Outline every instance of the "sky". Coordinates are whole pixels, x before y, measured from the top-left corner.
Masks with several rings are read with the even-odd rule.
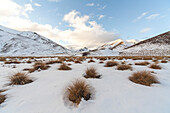
[[[68,48],[80,48],[84,47],[93,48],[97,47],[120,38],[124,40],[131,40],[129,39],[141,40],[149,38],[165,32],[170,31],[170,0],[0,0],[0,25],[14,29],[22,31],[33,31],[38,33]]]

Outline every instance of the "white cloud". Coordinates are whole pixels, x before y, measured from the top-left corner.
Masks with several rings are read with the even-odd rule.
[[[94,3],[89,3],[85,5],[91,7],[95,5]]]
[[[49,0],[47,1],[55,2],[59,2],[61,0]]]
[[[30,13],[35,10],[33,9],[31,4],[25,4],[24,6],[25,8],[26,13],[28,11]]]
[[[99,15],[98,19],[100,20],[101,19],[105,17],[105,15]]]
[[[135,21],[142,19],[142,18],[148,14],[148,12],[143,12],[140,16],[135,19]]]
[[[22,15],[26,17],[28,16],[25,11],[24,8],[25,7],[22,7],[11,0],[3,0],[2,2],[1,0],[0,7],[0,20],[6,20],[4,19],[12,16],[21,16]]]
[[[159,14],[153,14],[145,18],[149,20],[154,19],[159,16],[161,15]]]
[[[102,10],[103,10],[108,6],[105,5],[101,7],[100,7],[100,3],[98,7],[100,8],[97,9]]]
[[[61,40],[69,43],[69,45],[73,45],[77,47],[86,47],[84,46],[91,48],[96,47],[103,44],[114,40],[120,36],[118,35],[113,32],[108,32],[103,29],[102,26],[101,26],[94,21],[89,21],[89,18],[91,18],[87,15],[81,16],[79,12],[74,10],[70,12],[64,16],[63,20],[68,23],[71,28],[72,26],[72,29],[62,30],[60,30],[56,27],[52,27],[51,25],[47,24],[40,24],[36,22],[32,22],[29,18],[26,18],[22,16],[24,11],[25,15],[27,15],[28,17],[27,11],[31,11],[29,10],[25,11],[25,10],[22,9],[26,8],[17,4],[11,0],[5,0],[5,2],[2,2],[0,5],[0,18],[0,24],[5,26],[11,28],[23,31],[33,31],[38,33],[46,37],[50,38],[54,40],[61,41]]]
[[[37,3],[34,3],[35,6],[40,7],[41,5]]]
[[[152,30],[151,28],[145,28],[141,30],[140,33],[144,33],[148,32]]]

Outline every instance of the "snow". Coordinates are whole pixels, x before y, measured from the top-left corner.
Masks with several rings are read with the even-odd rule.
[[[66,55],[71,52],[71,51],[52,41],[47,38],[44,37],[34,32],[26,31],[22,31],[24,32],[14,30],[0,26],[0,55],[3,56],[24,56],[41,55],[53,55],[64,54]]]
[[[123,52],[119,55],[132,56],[169,56],[170,54],[170,45],[168,44],[156,44],[144,43],[146,44],[141,44],[137,46],[120,51]]]
[[[137,41],[133,39],[131,40],[127,40],[117,39],[117,40],[109,42],[109,43],[104,44],[104,45],[97,48],[96,51],[92,52],[90,52],[90,55],[93,56],[119,56],[119,52],[120,52],[127,47],[128,47],[136,43],[137,43]]]
[[[169,113],[170,111],[169,104],[170,106],[170,97],[169,99],[170,91],[170,62],[164,64],[160,63],[163,69],[159,70],[150,69],[146,66],[138,66],[134,65],[134,62],[138,62],[143,60],[116,60],[120,62],[125,61],[128,63],[132,63],[133,71],[128,70],[126,71],[122,71],[116,70],[116,67],[104,67],[104,64],[98,64],[99,60],[93,59],[97,62],[93,63],[87,63],[88,59],[81,64],[75,64],[70,61],[72,70],[66,71],[57,70],[60,64],[52,64],[50,68],[46,70],[29,74],[29,76],[33,78],[34,82],[26,85],[16,86],[7,86],[8,81],[7,76],[11,75],[12,73],[20,71],[25,68],[31,67],[33,64],[16,64],[16,68],[12,68],[12,64],[3,64],[3,62],[0,62],[0,89],[8,89],[7,91],[2,93],[7,95],[6,101],[0,105],[0,113]],[[84,74],[86,68],[91,66],[95,66],[100,74],[102,74],[102,79],[86,79],[87,83],[91,84],[94,88],[95,95],[93,100],[86,101],[82,100],[79,106],[75,107],[67,105],[63,100],[65,89],[72,81],[78,78],[83,79],[82,75]],[[128,80],[128,77],[134,72],[139,70],[145,70],[154,71],[156,76],[160,82],[160,84],[155,84],[150,87],[136,84]],[[51,60],[47,58],[43,60]],[[150,59],[149,62],[153,62]]]

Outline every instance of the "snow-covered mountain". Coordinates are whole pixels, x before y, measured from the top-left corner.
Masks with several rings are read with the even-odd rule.
[[[69,50],[54,42],[49,39],[42,36],[34,32],[28,31],[18,31],[1,26],[0,27],[0,56],[20,56],[25,55],[23,56],[40,55],[48,55],[65,54],[67,53],[71,50]]]
[[[142,56],[169,56],[170,54],[170,31],[165,33],[164,33],[154,37],[140,42],[134,45],[130,46],[126,48],[121,52],[120,51],[120,55],[127,55]]]
[[[102,55],[106,56],[110,56],[117,55],[115,56],[119,55],[119,52],[126,48],[127,47],[128,47],[137,43],[137,41],[135,40],[127,40],[117,39],[117,40],[107,43],[101,46],[96,49],[90,51],[90,54],[93,55],[99,55],[103,56]]]

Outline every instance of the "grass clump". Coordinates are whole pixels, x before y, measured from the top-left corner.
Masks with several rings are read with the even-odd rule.
[[[90,59],[88,62],[88,63],[95,62],[93,59]]]
[[[162,69],[162,67],[160,65],[156,64],[152,64],[148,67],[154,69]]]
[[[117,66],[117,70],[132,70],[132,69],[131,65],[123,64],[121,64]]]
[[[97,73],[97,69],[95,67],[91,67],[86,69],[84,77],[87,78],[100,78],[102,76]]]
[[[62,61],[60,60],[52,60],[45,63],[48,64],[53,64],[58,63],[62,63]]]
[[[78,63],[81,64],[81,61],[79,60],[75,60],[74,63]]]
[[[9,86],[10,85],[22,85],[27,84],[33,82],[33,81],[27,74],[22,72],[18,72],[18,73],[13,74],[15,75],[9,76],[10,82]]]
[[[135,83],[144,85],[149,86],[150,86],[154,83],[159,83],[159,82],[156,77],[151,74],[151,72],[147,71],[137,71],[139,72],[135,72],[132,74],[133,75],[129,77],[129,80]]]
[[[71,85],[68,86],[66,92],[68,100],[72,102],[77,105],[79,105],[79,102],[80,104],[82,98],[87,101],[90,99],[91,99],[92,95],[92,90],[91,92],[92,87],[83,80],[78,80],[74,81]]]
[[[145,66],[149,64],[149,62],[145,61],[143,62],[136,62],[135,65],[138,65]]]
[[[71,68],[64,63],[62,63],[58,69],[59,70],[71,70]]]
[[[6,95],[1,95],[0,93],[0,104],[2,104],[6,99]]]
[[[162,60],[161,63],[167,63],[169,61],[165,60]]]
[[[111,67],[119,65],[118,64],[118,62],[116,61],[107,61],[105,65],[105,67]]]
[[[49,67],[46,63],[40,62],[36,62],[33,66],[34,69],[36,70],[40,69],[43,70],[47,70],[50,66]]]

